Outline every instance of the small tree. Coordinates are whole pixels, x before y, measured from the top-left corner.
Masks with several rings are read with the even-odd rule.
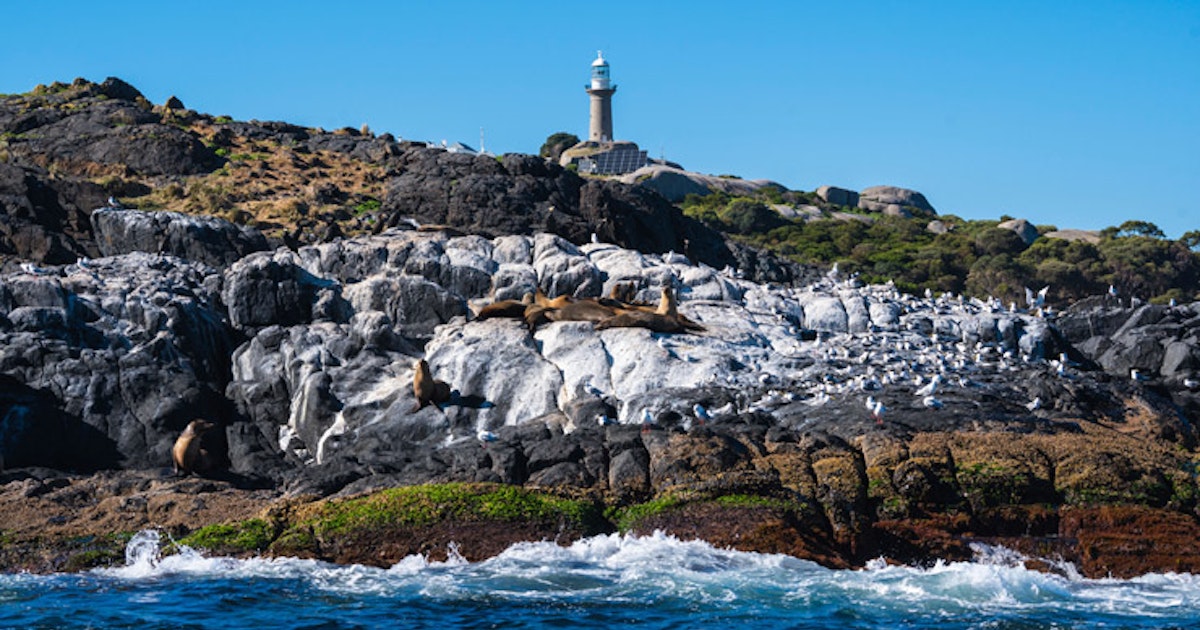
[[[1200,248],[1200,230],[1192,230],[1183,234],[1180,239],[1180,242],[1190,249],[1195,250]]]
[[[557,132],[550,135],[543,144],[539,151],[539,156],[557,161],[563,152],[581,141],[576,135],[566,132]]]
[[[1144,221],[1134,220],[1129,220],[1121,224],[1118,229],[1120,235],[1137,235],[1160,239],[1166,236],[1159,227],[1152,223]]]

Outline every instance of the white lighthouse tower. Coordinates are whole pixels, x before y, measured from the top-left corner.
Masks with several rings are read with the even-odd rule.
[[[591,83],[586,91],[590,97],[590,111],[589,140],[597,142],[611,142],[613,138],[611,99],[616,90],[616,85],[611,82],[609,63],[602,57],[602,52],[598,51],[597,57],[591,65]]]

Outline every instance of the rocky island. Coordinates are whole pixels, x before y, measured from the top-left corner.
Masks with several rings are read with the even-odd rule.
[[[1003,545],[1024,553],[1033,567],[1098,576],[1200,570],[1196,422],[1200,415],[1200,303],[1141,304],[1107,294],[1053,310],[1036,295],[1021,305],[951,294],[916,296],[836,271],[807,268],[745,245],[684,214],[650,187],[578,175],[532,155],[465,156],[356,129],[334,132],[197,114],[176,101],[154,107],[129,85],[111,80],[54,85],[0,100],[0,506],[0,565],[6,570],[74,570],[121,561],[125,541],[139,529],[159,528],[181,544],[229,555],[285,555],[388,566],[411,554],[484,558],[522,540],[568,541],[601,532],[665,533],[745,550],[785,553],[835,567],[857,567],[877,557],[908,564],[970,558],[981,545]],[[567,318],[533,325],[519,318],[477,316],[484,305],[534,294],[580,302],[624,293],[630,302],[653,305],[665,289],[696,328],[668,333]],[[192,476],[172,471],[172,446],[197,418],[215,426],[198,436],[209,464]],[[414,365],[421,359],[450,390],[449,398],[427,405],[414,394]]]

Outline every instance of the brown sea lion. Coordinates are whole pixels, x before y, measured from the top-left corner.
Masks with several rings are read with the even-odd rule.
[[[201,419],[197,419],[190,422],[174,444],[172,451],[172,455],[175,473],[190,474],[196,472],[202,472],[210,468],[210,459],[206,450],[200,447],[204,433],[213,428],[214,424]]]
[[[612,317],[617,313],[614,309],[603,305],[593,299],[575,301],[560,308],[547,312],[546,317],[552,321],[590,321],[597,322]]]
[[[702,332],[704,327],[682,315],[678,311],[673,290],[669,287],[663,287],[661,291],[661,298],[659,306],[652,312],[646,309],[634,309],[621,312],[596,324],[596,329],[600,330],[619,327],[639,327],[646,328],[655,332],[668,333]]]
[[[413,409],[414,413],[430,403],[437,404],[446,402],[450,399],[451,391],[448,384],[440,380],[434,379],[428,364],[423,358],[414,363],[413,389],[418,405]]]
[[[574,301],[569,295],[561,295],[552,299],[547,297],[542,290],[538,287],[534,299],[534,303],[539,306],[550,308],[561,308]]]
[[[674,317],[678,315],[676,297],[674,291],[670,286],[663,286],[660,292],[660,302],[658,307],[655,312],[656,314]]]
[[[637,285],[633,282],[620,282],[615,284],[610,291],[609,298],[627,304],[633,304],[635,300],[637,291]]]
[[[516,300],[502,300],[496,301],[481,308],[476,316],[476,320],[484,320],[495,317],[512,318],[523,318],[527,307],[533,303],[534,299],[533,294],[527,292],[520,301]]]

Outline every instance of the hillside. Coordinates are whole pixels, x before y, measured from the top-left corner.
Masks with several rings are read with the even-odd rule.
[[[70,84],[57,83],[0,99],[0,256],[58,265],[100,253],[89,223],[90,212],[114,196],[127,207],[210,215],[261,230],[271,243],[294,246],[380,231],[412,220],[488,236],[552,232],[580,245],[596,234],[600,239],[652,253],[680,252],[716,268],[733,266],[763,280],[789,281],[801,270],[728,240],[707,226],[683,216],[677,208],[646,189],[580,176],[534,156],[511,154],[498,157],[464,155],[351,128],[327,131],[278,122],[242,121],[195,112],[173,98],[157,107],[120,79],[110,78],[99,85],[79,78]]]

